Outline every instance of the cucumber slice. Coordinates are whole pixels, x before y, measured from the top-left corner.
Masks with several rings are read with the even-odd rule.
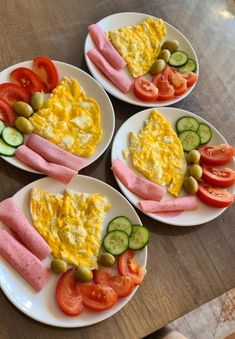
[[[7,156],[12,156],[14,155],[16,150],[15,148],[10,146],[7,144],[0,138],[0,155]]]
[[[195,149],[201,144],[201,140],[199,134],[196,132],[191,130],[187,130],[185,131],[184,131],[179,134],[179,138],[183,147],[184,151],[187,152],[191,151],[191,150]]]
[[[194,118],[190,116],[185,116],[181,118],[179,118],[176,122],[176,129],[179,135],[182,131],[189,130],[197,131],[199,127],[199,122]]]
[[[130,220],[127,217],[123,216],[118,216],[110,221],[108,225],[107,232],[109,232],[115,230],[121,230],[125,232],[130,236],[132,232],[132,224]]]
[[[0,136],[2,132],[2,131],[5,127],[5,125],[3,121],[1,119],[0,121]]]
[[[133,230],[130,239],[129,244],[129,248],[133,250],[139,250],[145,247],[149,241],[150,237],[150,233],[148,229],[146,227],[139,225],[133,225]]]
[[[201,139],[201,144],[205,144],[209,142],[210,141],[212,137],[212,133],[211,129],[207,124],[201,123],[200,123],[197,133],[198,133]]]
[[[114,255],[119,255],[126,251],[128,249],[129,243],[129,237],[126,232],[119,230],[115,230],[106,234],[106,235],[103,240],[103,245],[106,251]]]
[[[171,55],[169,62],[168,62],[171,66],[176,67],[182,66],[187,63],[188,57],[188,56],[185,52],[178,50],[174,52]]]
[[[185,65],[178,67],[177,70],[182,73],[189,72],[195,72],[197,68],[197,65],[194,59],[188,58],[188,59]]]
[[[9,127],[5,127],[2,132],[2,138],[5,142],[6,143],[11,146],[14,147],[20,146],[24,142],[24,138],[23,134],[16,129],[17,128]]]

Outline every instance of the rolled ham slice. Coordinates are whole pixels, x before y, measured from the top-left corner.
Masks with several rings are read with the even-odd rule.
[[[123,184],[131,191],[144,199],[155,200],[160,201],[166,193],[166,189],[150,181],[143,178],[137,176],[118,158],[113,161],[112,168],[111,168],[114,173]]]
[[[108,79],[125,94],[129,91],[132,85],[132,82],[123,74],[119,71],[115,70],[104,58],[96,49],[92,48],[87,54],[88,56],[92,61]]]
[[[107,37],[98,24],[93,24],[89,26],[88,27],[89,33],[90,33],[98,49],[109,64],[115,69],[119,71],[120,70],[126,66],[126,63],[121,56],[113,46],[111,42],[109,41]]]
[[[15,153],[16,158],[22,162],[30,167],[47,175],[57,180],[66,185],[76,176],[77,172],[74,170],[61,165],[56,164],[48,162],[42,157],[38,154],[25,145],[21,145],[23,146],[18,147]]]
[[[196,196],[184,196],[186,197],[181,197],[161,202],[149,200],[140,200],[139,203],[140,206],[144,213],[149,213],[163,212],[170,211],[178,211],[193,210],[197,209],[198,205]]]
[[[0,203],[0,220],[14,232],[15,232],[23,244],[35,255],[41,260],[47,257],[51,252],[50,248],[46,242],[30,223],[22,213],[12,198],[8,198]]]
[[[61,165],[67,167],[76,171],[80,170],[86,166],[87,162],[86,160],[80,157],[70,153],[49,141],[36,134],[31,134],[27,140],[26,145],[35,152],[40,155],[49,162]]]
[[[20,274],[36,291],[40,291],[46,284],[48,280],[48,273],[49,273],[47,269],[39,259],[21,244],[11,235],[4,229],[0,229],[0,253]]]

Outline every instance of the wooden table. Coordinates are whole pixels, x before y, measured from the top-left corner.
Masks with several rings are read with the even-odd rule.
[[[0,0],[0,41],[1,69],[24,60],[29,60],[38,55],[47,55],[51,58],[69,63],[88,71],[84,61],[83,48],[88,25],[116,12],[133,11],[147,13],[162,18],[180,30],[190,40],[196,51],[200,64],[200,76],[197,86],[187,98],[176,105],[206,118],[226,137],[229,143],[235,145],[235,97],[235,69],[234,64],[235,46],[234,42],[235,30],[235,7],[234,0],[223,1],[209,0],[205,1],[167,0],[121,0],[117,1],[67,0],[16,0]],[[232,207],[215,220],[201,226],[184,228],[169,226],[153,220],[138,212],[142,221],[152,232],[152,239],[149,246],[148,263],[148,272],[144,283],[129,304],[114,316],[103,322],[87,328],[75,329],[60,329],[46,326],[30,319],[17,310],[6,298],[1,291],[0,296],[0,338],[44,338],[131,338],[139,338],[151,333],[168,323],[235,286],[235,245],[234,208]],[[0,184],[1,200],[11,196],[27,184],[40,177],[18,169],[1,160]],[[110,148],[93,164],[80,173],[100,179],[119,189],[110,170]],[[116,131],[127,118],[142,109],[122,102],[111,97],[116,116]]]

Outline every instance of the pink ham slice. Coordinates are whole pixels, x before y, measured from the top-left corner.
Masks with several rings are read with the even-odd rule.
[[[139,204],[143,212],[148,213],[164,212],[171,211],[178,211],[193,210],[197,209],[198,205],[196,196],[187,196],[185,197],[181,197],[165,201],[160,202],[148,200],[143,200],[139,201]]]
[[[37,292],[41,290],[46,284],[48,280],[49,273],[47,269],[39,259],[21,244],[11,235],[4,229],[0,229],[0,253],[20,274]]]
[[[123,184],[131,191],[144,199],[148,199],[160,201],[166,193],[166,189],[158,185],[143,178],[138,177],[118,158],[114,160],[114,161],[111,168],[114,173]]]
[[[129,92],[131,88],[132,84],[132,82],[123,74],[119,71],[115,70],[104,58],[96,49],[92,48],[87,54],[88,56],[92,61],[108,79],[125,94]]]
[[[63,149],[49,141],[35,134],[31,134],[27,140],[26,145],[35,152],[40,155],[49,162],[61,165],[67,167],[76,171],[80,170],[86,166],[87,162],[86,160],[78,156],[72,154]]]
[[[51,252],[50,248],[46,242],[30,223],[22,213],[12,198],[8,198],[0,203],[0,220],[14,232],[15,232],[23,244],[35,255],[41,260],[47,257]]]
[[[108,39],[107,37],[98,24],[93,24],[87,27],[98,49],[109,64],[118,71],[125,67],[126,65],[125,61],[123,59]]]
[[[21,161],[25,164],[32,168],[45,174],[57,180],[66,185],[76,176],[77,172],[74,170],[61,165],[56,164],[48,162],[45,159],[25,145],[21,145],[23,146],[18,147],[15,153],[16,158]]]

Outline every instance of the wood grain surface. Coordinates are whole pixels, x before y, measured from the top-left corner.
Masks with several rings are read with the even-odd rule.
[[[141,12],[160,17],[177,28],[189,39],[196,51],[200,65],[200,74],[198,84],[189,96],[175,106],[195,113],[211,122],[226,138],[229,143],[235,146],[235,69],[234,64],[235,46],[234,42],[235,32],[235,8],[234,0],[223,1],[213,0],[158,0],[99,0],[95,1],[91,0],[0,0],[0,70],[18,62],[29,60],[38,55],[46,55],[53,59],[66,62],[88,71],[84,60],[83,49],[88,25],[116,12]],[[153,332],[166,324],[214,298],[235,286],[235,246],[234,207],[231,207],[217,219],[202,226],[184,228],[169,226],[153,220],[138,212],[142,221],[152,232],[152,238],[149,247],[148,262],[146,279],[132,300],[112,318],[93,326],[79,329],[62,329],[46,326],[30,319],[15,308],[0,291],[0,339],[63,338],[141,338]],[[0,159],[0,201],[11,196],[27,184],[40,177],[18,169]],[[118,189],[117,185],[110,170],[110,146],[100,158],[80,173],[103,180]],[[116,116],[116,131],[127,118],[143,109],[122,102],[111,97]]]

